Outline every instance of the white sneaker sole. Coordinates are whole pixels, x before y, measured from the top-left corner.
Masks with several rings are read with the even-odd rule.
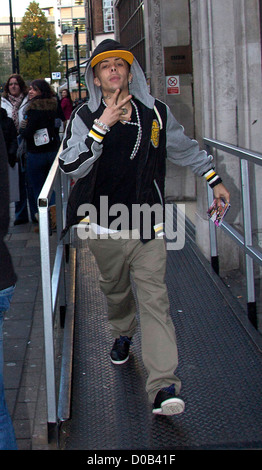
[[[121,365],[128,361],[129,357],[128,355],[127,358],[121,361],[117,361],[113,360],[111,356],[110,357],[112,363],[117,365]]]
[[[172,398],[166,400],[161,403],[161,408],[157,408],[152,410],[153,414],[164,415],[175,415],[179,414],[183,412],[185,408],[185,404],[182,399],[176,398]]]

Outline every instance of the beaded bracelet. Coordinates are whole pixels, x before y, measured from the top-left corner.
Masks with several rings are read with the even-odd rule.
[[[110,127],[107,125],[103,123],[97,119],[95,119],[94,122],[96,125],[100,127],[107,132],[111,131],[110,130]]]

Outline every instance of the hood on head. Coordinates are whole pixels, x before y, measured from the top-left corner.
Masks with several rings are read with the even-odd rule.
[[[133,76],[131,84],[129,86],[129,91],[132,96],[140,101],[149,108],[153,108],[155,100],[149,92],[144,73],[137,60],[130,51],[118,42],[111,39],[106,39],[99,44],[94,51],[88,62],[85,73],[85,78],[89,96],[88,105],[91,111],[95,112],[100,105],[102,96],[101,89],[94,84],[94,80],[93,67],[98,63],[105,58],[118,56],[126,60],[131,66],[130,71]]]

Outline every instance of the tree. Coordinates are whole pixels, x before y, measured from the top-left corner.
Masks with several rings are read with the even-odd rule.
[[[59,71],[63,73],[63,67],[60,61],[60,57],[56,48],[57,42],[53,25],[49,23],[43,11],[40,9],[39,4],[34,1],[30,3],[21,22],[21,26],[16,34],[17,47],[19,50],[19,60],[20,72],[25,80],[32,80],[38,78],[44,78],[51,77],[51,73]]]

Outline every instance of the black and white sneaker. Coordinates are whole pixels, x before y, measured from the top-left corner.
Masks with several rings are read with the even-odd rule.
[[[153,411],[152,409],[153,414],[164,415],[175,415],[179,414],[183,412],[185,408],[185,404],[183,400],[179,398],[175,395],[175,389],[174,384],[170,386],[162,389],[157,393],[153,406]]]
[[[132,338],[130,338],[126,336],[120,336],[120,338],[116,338],[110,354],[110,356],[112,363],[117,364],[124,364],[129,358],[129,350]]]

